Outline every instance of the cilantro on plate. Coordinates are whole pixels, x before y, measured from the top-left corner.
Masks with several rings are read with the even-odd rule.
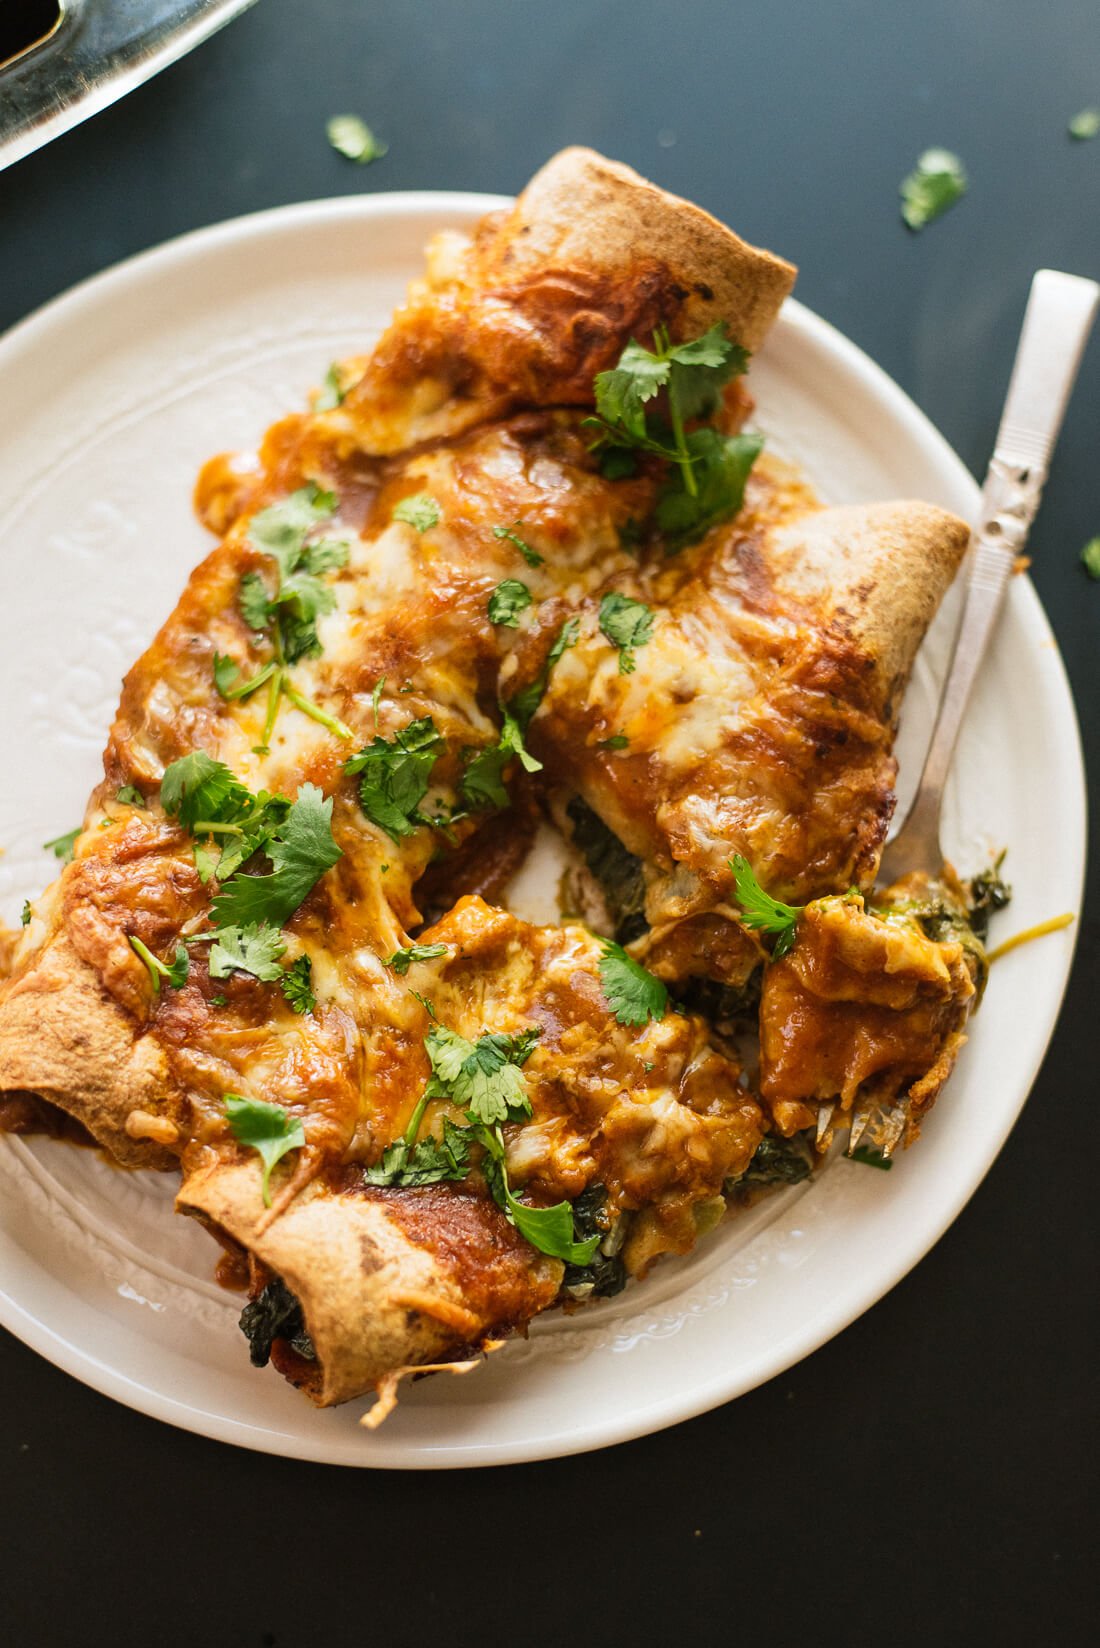
[[[263,1164],[262,1191],[264,1206],[271,1206],[270,1178],[272,1170],[289,1151],[302,1147],[307,1143],[301,1120],[290,1115],[283,1106],[230,1093],[223,1097],[226,1115],[232,1135],[242,1144],[257,1151]]]

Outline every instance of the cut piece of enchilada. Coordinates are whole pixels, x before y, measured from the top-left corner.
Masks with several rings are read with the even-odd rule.
[[[774,892],[810,898],[871,877],[888,810],[894,710],[912,653],[963,548],[964,528],[920,504],[817,513],[781,471],[758,465],[736,518],[759,442],[738,433],[749,403],[738,379],[794,278],[789,265],[747,246],[710,218],[588,151],[568,151],[471,237],[440,237],[428,271],[370,358],[340,366],[314,410],[273,426],[256,461],[214,460],[199,483],[199,510],[223,540],[193,575],[177,609],[129,676],[73,862],[33,907],[0,996],[0,1087],[10,1125],[34,1125],[33,1094],[72,1118],[125,1166],[182,1167],[181,1206],[251,1258],[254,1299],[244,1315],[253,1347],[322,1404],[390,1386],[402,1369],[463,1358],[557,1301],[607,1293],[663,1252],[683,1252],[744,1186],[765,1179],[768,1109],[747,1089],[731,1044],[671,1001],[662,978],[742,982],[764,953],[729,898],[729,854],[743,853]],[[566,815],[579,802],[642,863],[646,963],[576,927],[535,928],[459,890],[496,891],[530,839],[532,792],[553,790]]]

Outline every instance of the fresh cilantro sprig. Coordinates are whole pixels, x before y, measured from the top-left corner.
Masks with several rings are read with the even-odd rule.
[[[389,146],[378,140],[370,128],[360,116],[353,114],[341,114],[330,117],[326,124],[326,137],[331,147],[345,158],[363,165],[371,163],[383,157],[387,152]]]
[[[542,765],[526,748],[525,738],[528,727],[546,691],[551,673],[565,651],[575,645],[579,632],[579,619],[573,616],[563,624],[538,675],[506,704],[501,705],[503,724],[498,742],[479,751],[466,766],[460,786],[463,795],[475,809],[486,806],[502,808],[509,806],[510,797],[503,781],[503,771],[513,758],[517,758],[526,771],[533,773],[542,770]]]
[[[117,790],[115,800],[120,804],[133,806],[139,808],[144,808],[145,804],[143,795],[136,787],[129,785],[123,785]]]
[[[618,1023],[625,1026],[641,1027],[652,1019],[658,1021],[664,1017],[668,1004],[668,988],[613,940],[602,941],[603,954],[599,964],[599,972],[604,996]]]
[[[315,1012],[316,1002],[312,986],[312,962],[308,956],[304,955],[293,962],[282,974],[280,983],[284,997],[295,1013],[302,1014]]]
[[[1068,122],[1067,131],[1069,136],[1078,141],[1088,141],[1100,134],[1100,107],[1091,106],[1081,110]]]
[[[672,345],[666,329],[656,328],[652,352],[633,339],[625,348],[616,367],[595,377],[596,417],[585,422],[597,431],[594,449],[603,452],[603,473],[613,480],[633,472],[632,454],[639,451],[665,459],[673,468],[658,497],[655,520],[668,552],[673,554],[740,509],[749,472],[763,445],[761,437],[749,435],[726,436],[709,426],[688,430],[685,424],[709,417],[718,407],[722,386],[747,368],[748,353],[729,339],[722,321],[699,338]],[[660,393],[664,393],[669,423],[646,410]]]
[[[223,764],[203,751],[196,751],[169,765],[162,778],[161,801],[168,816],[175,817],[196,839],[194,857],[203,884],[215,877],[224,882],[249,858],[262,849],[286,819],[292,805],[288,798],[261,790],[256,796]],[[217,851],[208,844],[217,841]]]
[[[654,614],[646,604],[617,592],[612,592],[602,598],[599,610],[599,627],[607,639],[619,649],[619,673],[623,675],[633,673],[636,667],[634,650],[647,644],[652,637]]]
[[[1080,553],[1080,561],[1088,575],[1095,580],[1100,580],[1100,535],[1089,540],[1083,547]]]
[[[772,959],[780,959],[789,952],[795,942],[797,923],[804,907],[789,905],[770,897],[760,885],[748,861],[743,855],[736,854],[729,863],[734,875],[735,893],[741,920],[746,927],[775,936],[776,940],[772,950]]]
[[[448,945],[441,943],[425,945],[415,943],[395,952],[385,959],[384,964],[401,976],[405,976],[412,965],[439,958],[449,953]]]
[[[379,736],[343,764],[345,773],[360,775],[360,800],[365,815],[396,842],[413,833],[418,826],[437,822],[420,811],[420,805],[428,791],[432,771],[446,744],[429,715],[413,721],[388,741]]]
[[[507,579],[498,584],[490,595],[487,605],[487,611],[490,622],[499,626],[519,628],[519,616],[532,605],[531,591],[521,580]]]
[[[476,1043],[438,1024],[424,1038],[433,1074],[401,1140],[387,1148],[379,1164],[363,1172],[367,1184],[415,1186],[465,1178],[469,1172],[471,1145],[479,1144],[484,1152],[482,1167],[491,1194],[514,1227],[539,1251],[573,1264],[588,1264],[600,1241],[599,1235],[582,1242],[575,1241],[572,1206],[564,1201],[547,1208],[533,1207],[515,1195],[508,1180],[503,1123],[523,1120],[532,1113],[521,1069],[532,1051],[540,1031],[533,1027],[516,1035],[484,1033]],[[469,1125],[461,1128],[445,1117],[441,1138],[416,1139],[426,1106],[432,1097],[442,1097],[463,1108]]]
[[[154,994],[160,994],[162,980],[167,982],[173,989],[180,989],[187,980],[189,972],[189,955],[183,943],[177,945],[173,961],[170,965],[159,960],[138,937],[129,935],[129,944],[147,968]]]
[[[257,1151],[263,1164],[262,1191],[264,1206],[271,1207],[270,1177],[273,1169],[289,1151],[304,1147],[306,1139],[301,1120],[290,1115],[283,1106],[230,1093],[224,1096],[224,1106],[231,1133],[242,1144]]]
[[[299,691],[289,676],[290,667],[304,658],[321,656],[317,621],[337,606],[334,590],[321,580],[324,573],[346,566],[351,551],[348,538],[316,535],[317,529],[332,517],[338,502],[335,494],[311,484],[292,493],[288,498],[257,513],[247,527],[250,546],[274,562],[274,587],[260,571],[248,572],[241,580],[237,599],[243,618],[255,635],[270,642],[272,657],[250,677],[241,679],[240,667],[234,659],[215,653],[213,669],[216,688],[225,701],[245,700],[266,684],[267,706],[260,750],[266,752],[281,703],[284,699],[344,741],[354,736],[348,727]]]
[[[303,784],[287,814],[267,838],[262,849],[273,865],[271,874],[246,874],[237,870],[222,887],[212,904],[212,919],[217,927],[262,925],[281,928],[302,903],[322,875],[343,855],[332,836],[331,823],[333,802],[313,784]]]

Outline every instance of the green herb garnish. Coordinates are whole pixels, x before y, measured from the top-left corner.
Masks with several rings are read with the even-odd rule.
[[[519,615],[532,605],[530,589],[518,579],[507,579],[497,585],[490,595],[487,605],[487,611],[491,624],[519,628]]]
[[[357,115],[342,114],[331,117],[326,123],[326,137],[331,147],[345,158],[362,165],[369,164],[383,157],[388,151],[388,146],[377,139],[368,125]]]
[[[968,179],[958,156],[942,148],[932,148],[921,154],[913,171],[901,182],[900,189],[902,218],[908,227],[915,232],[932,222],[963,197],[968,187]]]
[[[316,396],[313,403],[315,412],[332,410],[341,405],[347,392],[343,388],[339,363],[333,362],[329,367],[323,380],[322,388]]]
[[[616,942],[606,939],[602,941],[603,954],[599,964],[599,972],[604,996],[619,1025],[638,1027],[644,1025],[651,1019],[659,1021],[664,1017],[669,1002],[666,985],[649,972]]]
[[[44,849],[50,851],[64,864],[72,863],[76,840],[82,832],[82,825],[58,837],[44,843]]]
[[[115,799],[119,804],[130,805],[139,808],[144,808],[145,802],[142,793],[133,786],[123,785],[117,790]]]
[[[1100,134],[1100,107],[1088,107],[1078,112],[1069,122],[1067,127],[1068,135],[1072,138],[1079,141],[1089,140]]]
[[[159,994],[163,978],[173,989],[179,989],[186,982],[189,971],[189,958],[186,948],[182,943],[177,946],[173,962],[169,965],[159,960],[144,944],[139,938],[129,935],[129,943],[146,967],[149,974],[154,994]]]
[[[1100,580],[1100,536],[1091,539],[1083,547],[1080,553],[1080,560],[1089,576],[1096,580]]]
[[[524,525],[523,520],[516,520],[511,527],[495,526],[492,531],[497,538],[509,541],[520,553],[529,567],[536,568],[544,564],[545,558],[534,549],[516,530]]]
[[[740,912],[740,919],[745,927],[777,936],[772,952],[773,961],[788,953],[795,941],[797,922],[804,908],[788,905],[771,897],[761,887],[747,859],[739,854],[730,859],[730,867],[734,874],[736,897]]]
[[[23,904],[20,917],[21,924],[24,928],[29,925],[33,917],[32,907],[29,900],[25,900]]]
[[[420,811],[420,805],[428,791],[431,773],[446,744],[430,716],[415,720],[388,741],[378,736],[344,764],[344,772],[360,775],[360,800],[365,815],[396,842],[413,833],[418,826],[436,823]]]
[[[294,1012],[300,1014],[313,1013],[316,1007],[316,1001],[312,987],[312,961],[306,954],[293,961],[281,976],[281,985],[283,995]]]
[[[447,954],[449,947],[442,943],[427,945],[415,943],[395,952],[384,960],[384,964],[400,975],[405,976],[412,965],[435,959]]]
[[[502,808],[509,805],[510,798],[503,782],[503,771],[513,757],[518,758],[526,771],[533,773],[541,770],[542,764],[527,750],[525,742],[526,731],[545,693],[552,670],[566,650],[575,645],[579,630],[579,619],[573,616],[562,626],[537,677],[517,694],[507,705],[502,705],[503,725],[498,743],[480,750],[465,768],[460,786],[462,794],[474,807],[491,806]]]
[[[281,927],[298,908],[323,874],[343,855],[333,838],[331,829],[332,803],[315,785],[303,783],[284,820],[275,826],[264,842],[263,850],[274,866],[271,875],[234,873],[213,901],[212,918],[217,927],[263,925]]]
[[[439,524],[442,517],[439,503],[428,493],[417,493],[403,498],[393,509],[393,519],[409,525],[421,534]]]
[[[597,742],[598,748],[614,751],[620,751],[629,747],[629,738],[623,734],[616,734]]]
[[[223,926],[214,933],[199,935],[204,939],[209,936],[212,940],[208,964],[210,977],[223,980],[234,971],[245,972],[266,983],[274,982],[282,977],[283,971],[278,961],[287,948],[280,930],[262,924],[253,924],[245,926]]]
[[[233,1136],[242,1144],[257,1151],[263,1164],[262,1191],[264,1206],[271,1206],[270,1179],[272,1170],[289,1151],[303,1147],[306,1141],[302,1123],[282,1106],[230,1093],[224,1096],[225,1113]]]
[[[619,649],[619,674],[626,675],[632,673],[636,667],[634,649],[646,645],[652,637],[654,614],[648,605],[616,592],[603,596],[599,611],[599,627],[607,639]]]

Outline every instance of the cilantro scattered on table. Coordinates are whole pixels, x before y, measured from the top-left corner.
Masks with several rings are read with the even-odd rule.
[[[1100,580],[1100,535],[1088,541],[1083,547],[1080,553],[1080,560],[1089,576],[1094,579]]]
[[[388,145],[378,140],[370,128],[359,115],[341,114],[329,118],[325,129],[328,142],[334,150],[348,160],[364,165],[371,163],[383,157],[388,151]]]
[[[931,148],[921,154],[914,169],[900,184],[901,215],[907,226],[914,232],[921,230],[958,202],[967,191],[968,179],[958,155],[941,148]]]
[[[1068,123],[1067,130],[1070,137],[1079,141],[1085,141],[1093,138],[1100,134],[1100,107],[1088,107],[1078,112]]]

